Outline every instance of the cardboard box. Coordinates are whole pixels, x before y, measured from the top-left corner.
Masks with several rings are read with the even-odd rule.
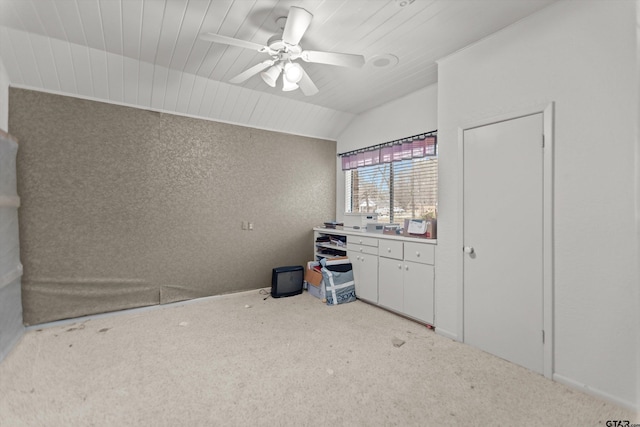
[[[311,261],[307,263],[307,267],[305,273],[304,280],[311,285],[319,287],[321,283],[323,278],[322,273],[312,268],[320,263]]]
[[[427,220],[425,223],[425,228],[424,233],[409,233],[409,224],[410,220],[405,218],[405,223],[403,235],[410,237],[415,237],[431,239],[437,239],[437,220],[433,219]]]
[[[308,261],[305,272],[304,281],[311,284],[315,286],[320,286],[323,279],[322,273],[314,268],[320,266],[320,262],[316,261]],[[347,256],[340,256],[336,257],[327,258],[328,265],[345,263],[349,261]]]

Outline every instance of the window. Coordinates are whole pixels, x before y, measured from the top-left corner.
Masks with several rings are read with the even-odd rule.
[[[368,161],[369,154],[365,155],[366,161],[362,161],[355,167],[345,171],[345,204],[347,212],[358,213],[378,213],[378,222],[403,223],[404,219],[420,218],[425,219],[435,219],[437,214],[438,162],[434,136],[432,151],[427,151],[414,158],[405,158],[411,156],[397,156],[405,159],[395,161],[381,160]],[[405,155],[407,149],[405,144]]]

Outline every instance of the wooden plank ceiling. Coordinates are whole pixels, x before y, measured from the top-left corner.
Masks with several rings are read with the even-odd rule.
[[[556,0],[196,0],[0,0],[0,57],[13,86],[43,90],[303,135],[335,139],[355,116],[365,111],[437,82],[437,60],[546,6]],[[320,91],[314,96],[304,96],[300,91],[282,92],[278,86],[271,88],[257,75],[241,84],[230,84],[229,80],[246,69],[269,58],[266,53],[200,40],[200,33],[211,32],[264,45],[279,29],[277,18],[287,16],[290,6],[300,6],[313,14],[313,19],[300,44],[304,49],[362,54],[366,61],[364,67],[355,69],[299,61]],[[377,67],[379,55],[392,55],[398,58],[397,66]]]

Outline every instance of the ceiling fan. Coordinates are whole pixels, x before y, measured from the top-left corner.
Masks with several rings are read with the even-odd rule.
[[[259,73],[264,81],[274,88],[278,79],[282,73],[282,91],[290,91],[299,88],[307,96],[318,94],[318,89],[299,63],[293,62],[299,58],[306,62],[334,65],[348,67],[362,67],[365,61],[362,55],[307,50],[303,50],[299,43],[311,22],[313,15],[303,8],[292,6],[289,11],[288,17],[279,19],[285,20],[282,32],[271,37],[265,46],[252,42],[212,33],[204,33],[199,37],[203,40],[245,48],[268,54],[272,58],[253,66],[231,79],[230,82],[236,84],[241,83]]]

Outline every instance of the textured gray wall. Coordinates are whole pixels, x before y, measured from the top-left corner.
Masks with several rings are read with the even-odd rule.
[[[20,89],[10,89],[9,129],[20,141],[18,160],[18,190],[21,197],[20,220],[21,257],[24,265],[23,298],[25,324],[31,324],[132,307],[157,304],[269,286],[272,267],[302,264],[312,258],[312,227],[335,216],[335,142],[254,129]],[[254,222],[254,231],[241,230],[241,221]]]

